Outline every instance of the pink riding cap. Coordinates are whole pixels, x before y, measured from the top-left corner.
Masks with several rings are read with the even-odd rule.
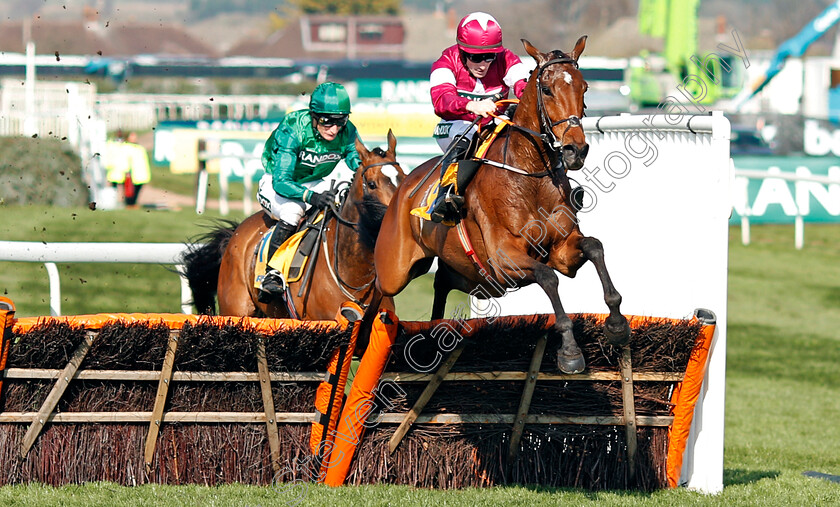
[[[482,12],[475,12],[466,16],[460,21],[457,31],[457,44],[464,51],[468,53],[498,53],[503,51],[501,27],[495,18],[489,14]]]

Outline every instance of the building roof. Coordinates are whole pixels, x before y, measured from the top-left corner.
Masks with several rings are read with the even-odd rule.
[[[402,59],[404,51],[405,29],[401,18],[394,16],[349,16],[313,15],[304,16],[292,21],[285,27],[276,31],[264,40],[247,38],[234,45],[227,53],[228,56],[245,56],[298,59],[306,60],[375,59]]]
[[[149,54],[214,57],[219,55],[214,49],[193,37],[180,26],[176,25],[139,23],[131,21],[112,23],[95,20],[51,20],[33,19],[30,25],[31,38],[35,43],[38,54],[93,55],[99,54],[107,57]],[[8,21],[0,24],[0,52],[21,53],[25,52],[24,32],[26,23],[19,21]]]

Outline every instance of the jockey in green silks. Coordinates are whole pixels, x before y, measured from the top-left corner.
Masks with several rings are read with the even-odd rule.
[[[351,109],[348,93],[341,84],[326,82],[317,86],[312,93],[308,109],[294,111],[285,116],[266,141],[262,157],[265,174],[259,181],[257,199],[267,214],[278,221],[270,242],[268,254],[269,260],[277,249],[294,231],[309,206],[324,207],[336,200],[336,193],[325,178],[332,172],[339,161],[343,159],[350,170],[356,171],[361,163],[355,147],[356,127],[348,120]],[[286,284],[277,270],[270,269],[263,278],[261,290],[273,294],[282,293]]]

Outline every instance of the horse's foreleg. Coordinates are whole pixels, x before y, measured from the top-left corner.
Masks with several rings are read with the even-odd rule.
[[[373,324],[379,310],[383,297],[382,293],[378,286],[378,283],[375,283],[372,297],[366,309],[361,321],[356,323],[360,327],[356,345],[356,354],[360,356],[364,353],[368,345]]]
[[[603,247],[601,242],[593,237],[585,237],[578,243],[586,258],[592,262],[595,267],[603,287],[605,301],[609,309],[609,315],[605,322],[605,335],[609,344],[617,346],[625,345],[629,341],[630,333],[630,328],[627,320],[620,311],[620,305],[623,299],[612,282],[605,264]]]
[[[431,317],[432,320],[443,319],[445,312],[445,306],[448,295],[452,288],[447,275],[446,268],[443,267],[442,263],[439,263],[434,279],[434,296]]]
[[[562,342],[557,351],[556,364],[561,371],[568,374],[581,373],[585,368],[585,360],[573,334],[573,324],[563,308],[558,292],[558,279],[554,270],[545,264],[536,263],[533,267],[533,271],[536,281],[548,296],[555,312],[555,329],[561,334]]]

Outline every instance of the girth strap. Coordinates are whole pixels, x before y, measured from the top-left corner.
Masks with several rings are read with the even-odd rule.
[[[466,229],[463,224],[463,221],[459,221],[456,227],[459,240],[465,253],[469,259],[480,272],[491,273],[484,266],[474,249]]]

